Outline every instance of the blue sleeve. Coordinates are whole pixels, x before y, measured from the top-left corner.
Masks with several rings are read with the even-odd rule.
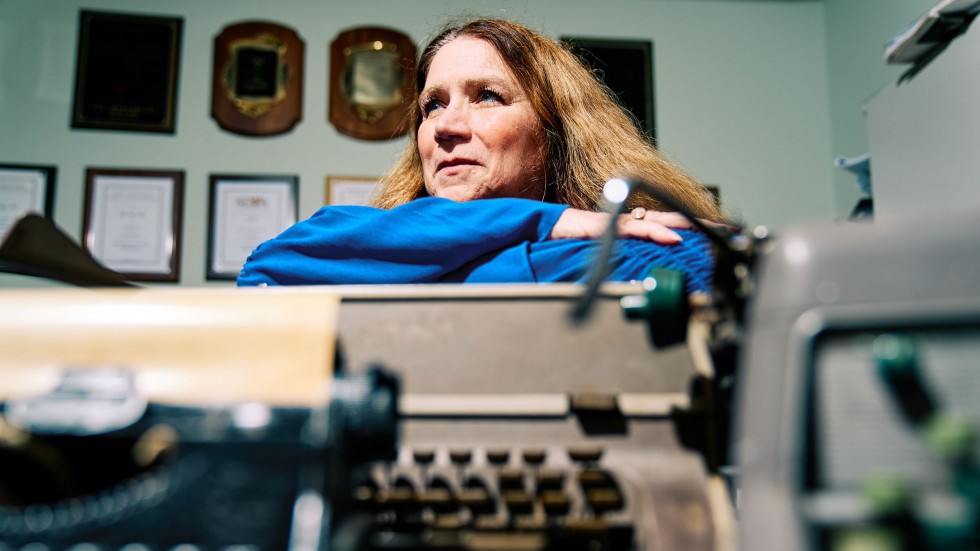
[[[599,241],[584,239],[561,239],[528,243],[508,248],[480,259],[450,274],[446,281],[473,283],[572,282],[584,283],[593,269],[600,246]],[[675,229],[683,239],[681,243],[665,245],[639,239],[619,239],[610,255],[607,281],[643,280],[653,268],[665,268],[681,271],[685,275],[684,282],[686,293],[710,291],[714,271],[715,257],[711,244],[705,235],[695,230]]]
[[[238,286],[274,285],[368,284],[421,283],[441,281],[449,274],[487,255],[530,242],[544,241],[566,206],[522,199],[490,199],[466,202],[456,202],[428,196],[388,210],[359,206],[330,206],[322,208],[310,218],[294,225],[275,238],[259,245],[246,262],[238,279]]]
[[[663,268],[681,271],[684,275],[686,293],[710,291],[714,271],[715,257],[710,241],[705,235],[695,230],[674,229],[684,240],[678,244],[664,245],[640,239],[618,239],[610,258],[608,281],[627,281],[644,279],[652,268]],[[599,243],[595,241],[574,239],[548,241],[529,245],[529,257],[538,282],[585,282],[598,254]]]

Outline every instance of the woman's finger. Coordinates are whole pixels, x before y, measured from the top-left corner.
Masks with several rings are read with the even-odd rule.
[[[653,212],[647,214],[645,218],[637,218],[630,214],[621,215],[617,224],[618,234],[622,237],[628,237],[651,240],[657,243],[666,245],[680,243],[683,239],[666,224],[653,220]],[[676,221],[668,218],[668,221],[674,222]]]
[[[643,219],[659,223],[668,227],[682,229],[686,229],[694,226],[687,217],[678,212],[670,212],[648,211]]]
[[[637,208],[628,215],[634,218],[641,218],[644,220],[652,220],[671,228],[682,229],[694,228],[695,224],[686,216],[679,212],[673,211],[663,212]],[[729,224],[717,222],[701,218],[696,219],[706,227],[715,228],[721,228],[733,231],[738,231],[738,228]],[[643,216],[638,217],[639,211],[642,211]]]

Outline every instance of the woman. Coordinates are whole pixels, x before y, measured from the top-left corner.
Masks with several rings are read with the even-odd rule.
[[[613,97],[575,57],[556,42],[511,21],[479,19],[446,28],[422,51],[416,72],[417,100],[410,111],[410,139],[404,153],[384,179],[373,207],[327,207],[256,249],[243,269],[238,285],[275,284],[574,281],[583,279],[593,242],[608,226],[608,215],[597,211],[604,181],[625,173],[657,184],[694,215],[718,223],[724,218],[705,188],[661,157]],[[610,278],[624,280],[642,277],[652,265],[686,269],[691,291],[707,287],[711,264],[707,243],[680,214],[666,212],[652,197],[638,196],[631,201],[632,212],[617,221],[622,240]]]

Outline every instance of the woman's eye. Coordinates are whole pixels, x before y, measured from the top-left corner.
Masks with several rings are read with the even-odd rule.
[[[422,104],[422,111],[423,115],[428,116],[434,111],[442,106],[440,102],[436,100],[432,99],[427,101]]]
[[[501,95],[491,90],[482,90],[479,95],[479,102],[485,102],[489,101],[492,102],[502,102]]]

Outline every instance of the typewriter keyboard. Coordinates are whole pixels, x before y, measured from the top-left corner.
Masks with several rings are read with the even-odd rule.
[[[369,546],[373,549],[479,549],[538,550],[550,549],[599,551],[609,549],[626,550],[635,548],[633,524],[626,512],[629,507],[627,493],[618,477],[603,465],[603,449],[584,447],[561,449],[403,449],[397,463],[375,466],[368,483],[356,489],[354,498],[358,507],[371,513],[375,525]]]

